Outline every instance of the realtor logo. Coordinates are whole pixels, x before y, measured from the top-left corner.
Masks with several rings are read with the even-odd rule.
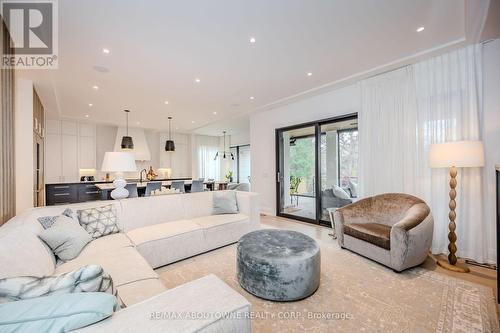
[[[57,2],[52,0],[27,1],[19,0],[1,0],[1,13],[11,37],[10,48],[4,50],[2,57],[2,68],[31,69],[57,69],[57,51],[58,41],[57,36]]]

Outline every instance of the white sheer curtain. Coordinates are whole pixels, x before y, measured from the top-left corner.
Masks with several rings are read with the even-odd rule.
[[[481,45],[474,45],[391,72],[374,77],[361,82],[362,108],[359,121],[360,151],[360,186],[364,196],[387,192],[403,192],[413,194],[426,200],[431,207],[435,220],[433,253],[446,253],[448,241],[448,169],[431,169],[428,164],[428,153],[430,144],[444,141],[480,139],[479,121],[482,108]],[[494,223],[483,219],[482,170],[478,168],[459,169],[458,183],[457,214],[458,255],[481,262],[494,262],[495,258],[488,257],[488,249],[495,244],[487,244],[487,234],[494,231]]]
[[[214,158],[219,148],[219,137],[206,136],[200,135],[194,135],[192,139],[193,150],[192,148],[193,157],[192,155],[193,167],[193,176],[197,178],[214,179],[219,179],[220,171],[220,163],[218,159],[214,161]]]

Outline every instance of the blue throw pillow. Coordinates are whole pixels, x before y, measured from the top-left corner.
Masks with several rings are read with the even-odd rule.
[[[24,300],[0,304],[0,332],[65,332],[87,326],[102,320],[112,315],[114,311],[118,309],[117,298],[111,294],[98,292],[89,292],[87,293],[76,293],[47,296]]]
[[[213,208],[212,215],[225,214],[237,214],[238,212],[237,200],[235,191],[222,191],[220,192],[215,192],[213,195]]]

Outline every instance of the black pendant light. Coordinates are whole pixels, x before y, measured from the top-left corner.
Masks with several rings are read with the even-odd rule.
[[[134,147],[133,141],[131,136],[129,136],[128,131],[128,122],[129,110],[124,110],[124,111],[126,114],[126,136],[123,136],[122,139],[121,144],[121,148],[124,150],[132,150]]]
[[[175,146],[174,142],[171,138],[171,121],[172,117],[170,116],[168,117],[169,125],[169,137],[167,141],[166,139],[165,147],[165,151],[170,152],[174,152],[175,150]]]
[[[214,159],[215,160],[220,156],[222,156],[222,159],[227,159],[225,158],[230,157],[233,161],[234,159],[234,155],[232,152],[228,151],[226,151],[226,131],[223,131],[223,150],[219,152],[220,151],[216,152]]]

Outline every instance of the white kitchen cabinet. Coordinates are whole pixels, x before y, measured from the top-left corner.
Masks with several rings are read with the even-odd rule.
[[[74,182],[79,181],[78,154],[78,145],[77,136],[75,135],[62,134],[62,172],[63,182]]]
[[[162,133],[160,136],[160,145],[161,149],[160,158],[160,168],[171,168],[171,176],[174,178],[191,177],[191,157],[190,136],[186,134],[173,133],[172,138],[175,144],[175,152],[168,152],[164,151],[165,142],[168,137],[168,133]]]
[[[92,124],[80,123],[78,127],[79,127],[78,136],[78,150],[79,156],[78,163],[79,169],[96,169],[96,127]]]
[[[45,170],[44,175],[46,183],[54,183],[62,181],[62,143],[60,134],[55,134],[47,132],[45,139]]]
[[[47,120],[46,125],[45,166],[47,183],[68,182],[75,182],[79,181],[79,169],[94,169],[96,166],[96,130],[95,125],[69,120]]]

